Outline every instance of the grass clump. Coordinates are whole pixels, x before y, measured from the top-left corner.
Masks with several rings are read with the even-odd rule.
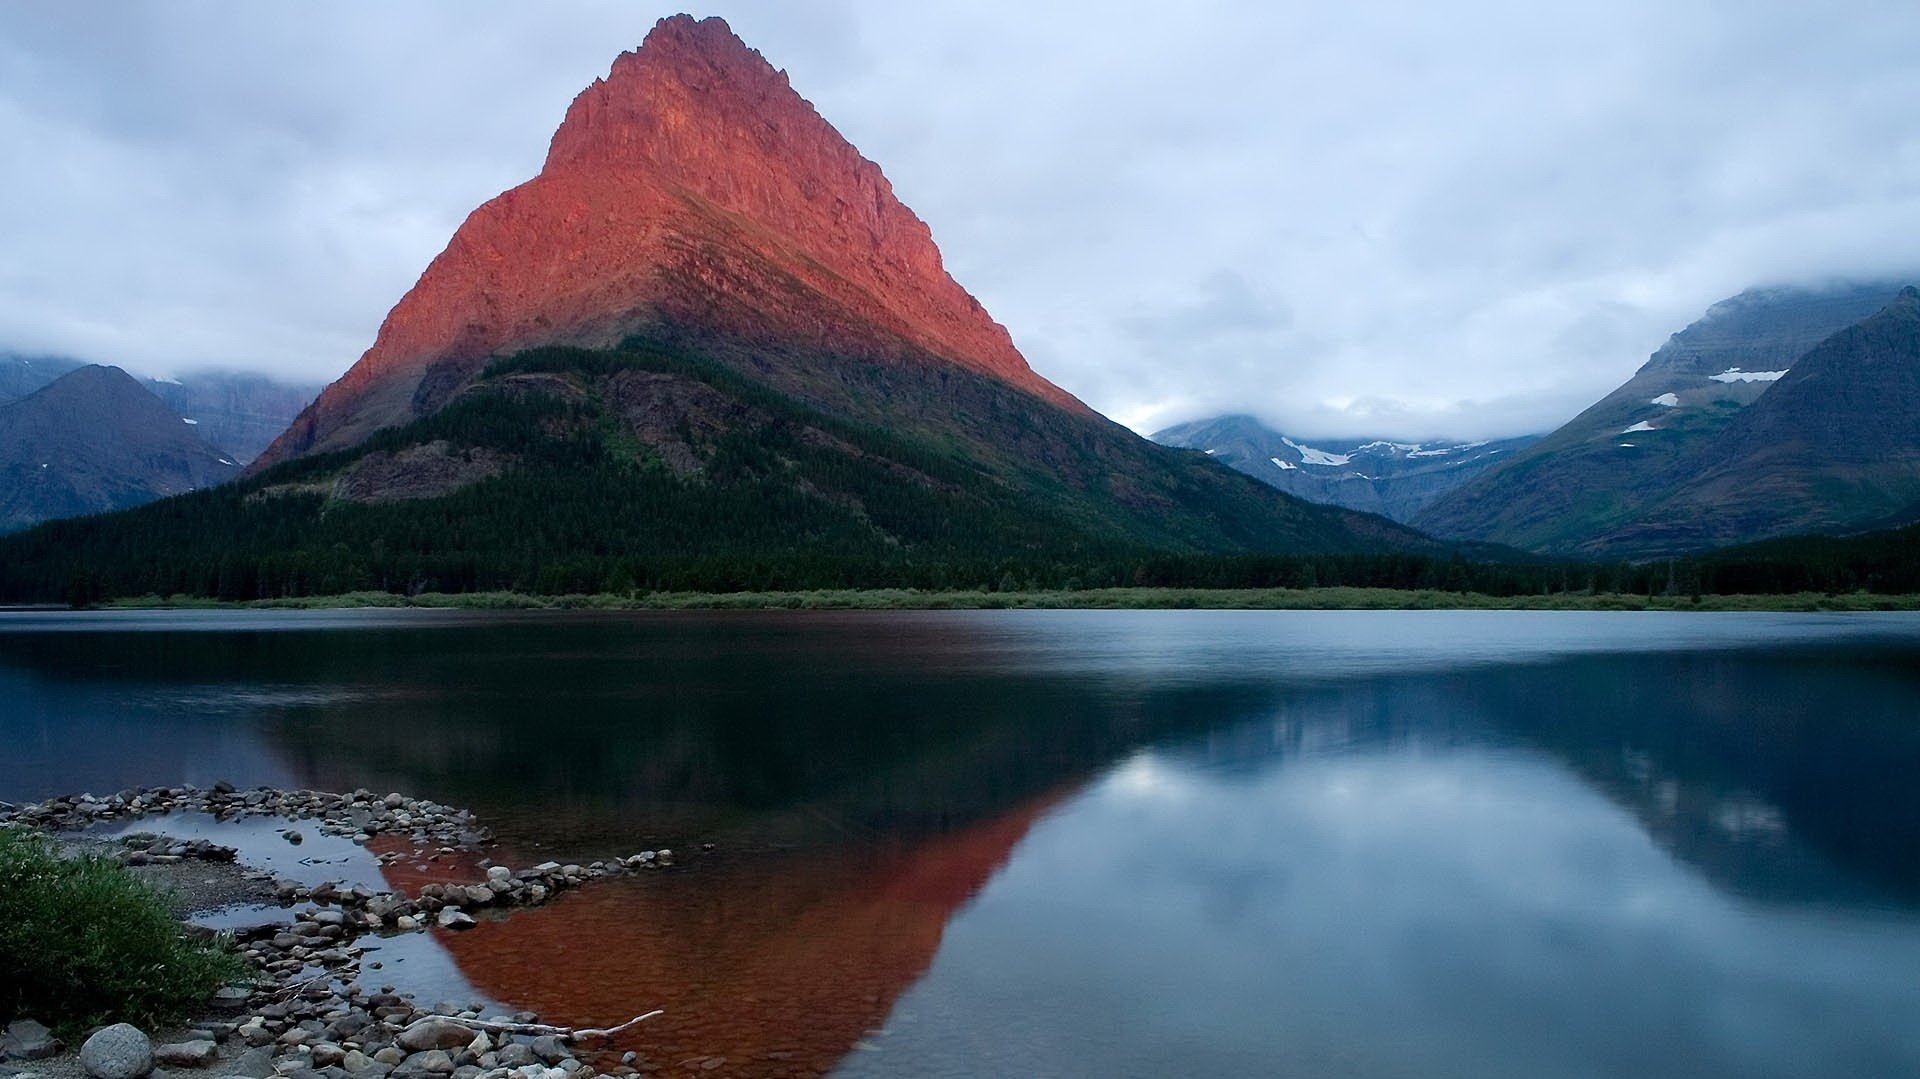
[[[110,858],[95,853],[64,858],[43,835],[0,825],[0,1023],[31,1016],[66,1035],[105,1023],[125,1020],[148,1029],[188,1017],[220,986],[245,974],[244,964],[228,949],[190,942],[170,913],[165,895]]]

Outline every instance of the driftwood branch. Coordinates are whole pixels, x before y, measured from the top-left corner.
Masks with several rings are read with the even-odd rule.
[[[589,1038],[606,1038],[625,1031],[644,1021],[664,1013],[664,1009],[656,1009],[609,1028],[574,1028],[536,1023],[520,1023],[475,1019],[451,1015],[429,1014],[420,1018],[443,1020],[492,1034],[555,1035],[570,1040]]]

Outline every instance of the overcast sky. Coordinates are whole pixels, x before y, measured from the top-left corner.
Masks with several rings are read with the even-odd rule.
[[[1613,0],[1597,3],[1217,0],[1168,5],[971,0],[951,4],[777,1],[693,11],[723,16],[891,178],[899,195],[930,223],[953,275],[1006,324],[1036,370],[1141,431],[1224,411],[1249,411],[1302,436],[1484,437],[1552,428],[1623,380],[1666,338],[1714,301],[1755,283],[1900,273],[1920,264],[1920,4]],[[378,323],[476,204],[534,174],[570,99],[673,7],[638,3],[73,3],[9,0],[0,19],[0,350],[60,352],[156,375],[220,364],[330,381],[370,346]]]

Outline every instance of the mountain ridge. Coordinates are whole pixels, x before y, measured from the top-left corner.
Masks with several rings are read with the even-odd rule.
[[[48,520],[122,509],[166,496],[222,483],[238,473],[237,463],[209,444],[138,381],[119,368],[84,364],[20,399],[0,405],[0,532],[14,532]]]
[[[1607,538],[1665,495],[1697,450],[1712,443],[1745,410],[1764,397],[1800,358],[1831,335],[1876,313],[1896,297],[1906,283],[1881,280],[1750,289],[1715,304],[1700,318],[1670,337],[1625,383],[1510,460],[1454,490],[1414,517],[1411,523],[1440,537],[1500,543],[1544,554],[1571,557],[1611,557],[1626,550],[1608,545]]]
[[[1160,444],[1203,450],[1218,460],[1277,489],[1306,500],[1382,515],[1405,524],[1439,497],[1536,441],[1539,436],[1470,441],[1428,439],[1418,443],[1376,438],[1317,439],[1311,444],[1297,441],[1249,415],[1237,414],[1192,421],[1157,431],[1149,437]]]

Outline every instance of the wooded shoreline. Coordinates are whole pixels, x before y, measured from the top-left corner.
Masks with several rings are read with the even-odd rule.
[[[879,589],[540,595],[512,592],[426,593],[416,595],[376,592],[240,601],[181,596],[146,596],[113,600],[100,606],[118,610],[175,609],[314,609],[401,608],[489,610],[985,610],[1008,609],[1413,610],[1666,611],[1763,611],[1796,612],[1920,611],[1920,595],[1798,593],[1774,595],[1680,595],[1617,593],[1498,596],[1470,592],[1331,587],[1308,589],[1113,588],[1105,589],[1013,591]]]

